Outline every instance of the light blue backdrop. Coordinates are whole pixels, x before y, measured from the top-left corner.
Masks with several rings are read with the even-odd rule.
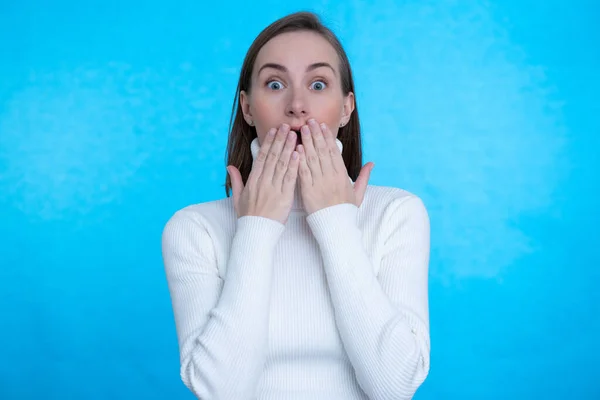
[[[339,34],[348,51],[356,75],[357,97],[364,129],[365,161],[376,161],[371,184],[403,187],[423,197],[433,222],[430,292],[432,368],[416,399],[600,399],[599,244],[599,162],[594,159],[600,150],[600,4],[595,1],[372,1],[307,1],[284,6],[282,1],[177,2],[65,1],[3,1],[0,11],[0,399],[192,399],[179,379],[179,360],[173,319],[160,252],[160,235],[165,222],[175,210],[189,204],[224,197],[226,128],[239,69],[247,47],[263,27],[289,12],[304,9],[315,11]]]

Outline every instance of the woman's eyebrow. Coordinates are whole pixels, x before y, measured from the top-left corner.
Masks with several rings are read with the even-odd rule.
[[[268,68],[275,69],[282,72],[288,72],[287,68],[284,66],[280,64],[274,63],[266,63],[259,69],[257,75],[259,75],[262,70]],[[327,67],[331,69],[333,71],[334,75],[337,75],[335,69],[329,63],[325,62],[319,62],[311,64],[307,67],[306,72],[312,71],[312,70],[323,67]]]

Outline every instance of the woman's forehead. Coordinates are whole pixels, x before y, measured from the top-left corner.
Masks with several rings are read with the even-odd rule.
[[[272,39],[263,46],[257,55],[256,64],[257,68],[266,63],[273,63],[282,65],[288,68],[303,67],[322,62],[329,63],[335,67],[338,63],[337,53],[328,41],[320,35],[312,32],[291,32],[279,35]]]

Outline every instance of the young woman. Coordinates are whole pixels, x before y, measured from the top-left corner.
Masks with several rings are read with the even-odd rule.
[[[410,399],[429,373],[430,351],[428,299],[429,217],[420,198],[399,188],[367,185],[373,163],[362,166],[360,129],[352,75],[348,59],[337,37],[311,13],[296,13],[276,21],[258,35],[245,57],[235,97],[228,146],[226,199],[187,206],[173,214],[163,232],[162,249],[180,349],[181,377],[185,385],[200,399],[278,399],[295,400]]]

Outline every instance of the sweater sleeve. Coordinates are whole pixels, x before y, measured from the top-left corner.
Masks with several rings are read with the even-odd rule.
[[[268,339],[268,322],[274,251],[277,242],[284,230],[284,225],[270,219],[254,216],[240,217],[236,223],[236,231],[230,248],[225,279],[219,276],[215,248],[224,244],[216,243],[205,228],[200,216],[181,210],[173,215],[164,228],[162,236],[162,251],[167,280],[172,303],[179,346],[181,367],[180,372],[182,381],[197,397],[204,400],[217,399],[252,399],[266,359]]]
[[[352,204],[341,204],[320,210],[308,216],[307,220],[320,247],[340,335],[358,381],[367,395],[373,400],[410,399],[429,373],[430,351],[428,299],[428,273],[430,238],[429,218],[422,201],[416,195],[396,199],[384,216],[381,228],[384,254],[377,274],[362,244],[361,232],[357,225],[358,208]]]

